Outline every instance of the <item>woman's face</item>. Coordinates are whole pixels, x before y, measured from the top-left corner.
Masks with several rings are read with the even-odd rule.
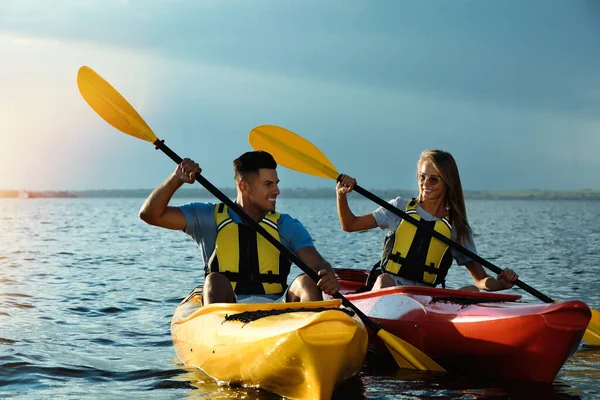
[[[430,161],[426,160],[421,162],[417,175],[417,179],[419,186],[420,196],[422,201],[429,201],[433,200],[444,199],[446,189],[446,185],[445,183]]]

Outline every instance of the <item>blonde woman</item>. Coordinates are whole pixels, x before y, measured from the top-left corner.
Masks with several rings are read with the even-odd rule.
[[[488,275],[479,263],[447,245],[382,207],[368,214],[357,216],[350,210],[346,195],[353,190],[357,180],[349,176],[342,174],[336,188],[338,215],[342,229],[347,232],[360,231],[379,227],[390,231],[385,240],[380,266],[383,273],[377,277],[372,290],[388,287],[408,285],[419,286],[445,286],[445,278],[453,260],[466,267],[476,284],[462,290],[477,290],[496,291],[511,288],[519,276],[509,268],[505,269],[495,278]],[[440,150],[425,150],[417,162],[417,180],[420,194],[414,199],[404,199],[400,197],[390,200],[389,203],[424,223],[472,252],[476,253],[471,230],[467,217],[462,187],[456,162],[450,153]]]

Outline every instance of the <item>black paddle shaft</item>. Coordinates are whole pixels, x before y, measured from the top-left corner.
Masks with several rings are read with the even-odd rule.
[[[356,184],[354,190],[401,218],[418,227],[418,229],[422,230],[451,247],[470,257],[472,259],[478,262],[492,271],[498,274],[503,270],[501,268],[486,260],[443,235],[427,225],[423,224],[405,212],[395,207]],[[514,284],[546,303],[552,303],[555,301],[518,279]]]
[[[283,245],[270,234],[257,222],[247,214],[235,203],[199,173],[196,176],[196,180],[212,194],[236,213],[243,221],[254,229],[273,245],[317,283],[320,279],[319,275],[295,254]],[[351,308],[358,315],[365,325],[376,333],[381,329],[380,327],[340,293],[338,291],[333,297],[341,299],[344,305]],[[162,151],[177,164],[181,163],[182,159],[165,144],[163,140],[158,140],[154,142],[155,147]]]

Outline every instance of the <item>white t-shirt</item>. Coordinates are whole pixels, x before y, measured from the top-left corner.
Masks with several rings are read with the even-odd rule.
[[[378,225],[382,229],[388,229],[394,233],[401,221],[401,218],[395,214],[382,207],[379,207],[371,213],[374,217]],[[454,248],[451,248],[452,257],[456,261],[458,265],[464,265],[473,260],[469,257]],[[424,221],[436,221],[441,219],[430,214],[419,205],[417,203],[416,212]],[[405,212],[407,202],[409,202],[413,199],[405,199],[398,197],[389,201],[389,204]],[[462,246],[474,253],[477,254],[477,253],[472,236],[469,235],[468,238]],[[453,228],[451,237],[452,241],[456,241],[456,230]]]

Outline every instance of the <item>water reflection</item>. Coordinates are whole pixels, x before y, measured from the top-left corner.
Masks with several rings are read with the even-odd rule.
[[[468,376],[452,373],[435,373],[395,369],[393,362],[369,355],[361,376],[364,384],[367,389],[366,398],[381,399],[413,398],[418,399],[434,398],[439,399],[580,399],[581,397],[572,393],[573,389],[568,385],[557,380],[553,384],[549,384],[503,379],[494,380],[489,378]]]
[[[451,373],[436,373],[406,370],[398,370],[393,360],[376,357],[370,354],[361,373],[356,377],[343,383],[334,393],[332,400],[395,399],[547,399],[583,399],[580,395],[574,393],[573,388],[561,381],[556,381],[552,384],[547,384],[507,380],[496,380],[485,378],[477,378]],[[266,400],[281,399],[281,397],[259,389],[222,385],[199,370],[180,366],[186,371],[177,378],[181,383],[185,382],[192,390],[186,394],[186,399],[235,399]],[[583,352],[583,358],[590,356],[592,362],[597,363],[598,352],[594,350],[587,355]],[[590,378],[584,374],[582,378]]]
[[[187,382],[193,389],[186,394],[185,399],[204,400],[237,399],[252,400],[277,400],[282,399],[282,397],[260,389],[250,388],[238,386],[231,386],[219,383],[215,380],[198,369],[181,366],[185,371],[179,378],[182,382]]]

